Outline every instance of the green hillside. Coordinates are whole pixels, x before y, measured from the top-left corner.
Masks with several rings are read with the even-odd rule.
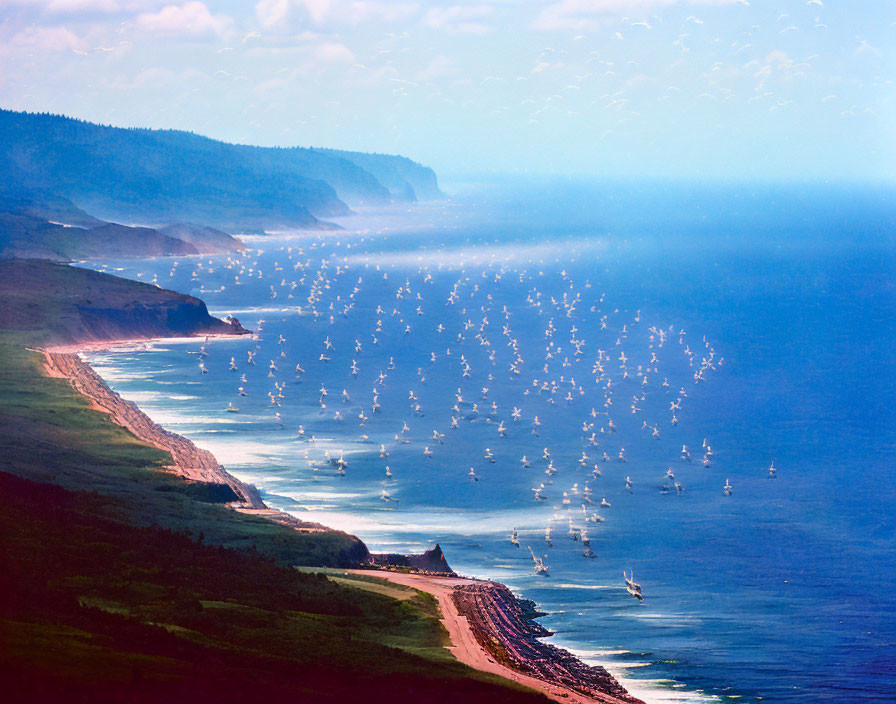
[[[195,222],[232,232],[318,225],[317,219],[349,213],[346,203],[379,204],[415,198],[415,187],[430,196],[434,191],[435,175],[427,168],[393,157],[335,152],[302,148],[266,148],[229,144],[190,133],[170,130],[128,129],[99,125],[60,116],[0,110],[0,164],[6,185],[67,199],[99,219],[155,225],[176,222]],[[373,172],[379,173],[396,191],[392,192]]]

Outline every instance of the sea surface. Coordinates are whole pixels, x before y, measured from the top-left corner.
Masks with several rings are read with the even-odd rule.
[[[111,386],[157,421],[212,451],[233,474],[258,486],[269,505],[358,534],[373,551],[421,551],[439,542],[455,571],[502,581],[540,606],[554,642],[606,667],[647,702],[892,702],[896,696],[896,355],[896,191],[872,186],[679,184],[535,179],[449,185],[447,201],[369,211],[338,220],[344,230],[251,236],[244,254],[82,264],[203,297],[214,314],[236,316],[256,338],[168,341],[85,355]],[[642,585],[643,602],[626,593],[623,570]],[[533,555],[544,562],[550,576],[535,573]]]

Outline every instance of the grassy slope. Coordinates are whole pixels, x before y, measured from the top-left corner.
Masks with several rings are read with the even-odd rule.
[[[306,535],[196,499],[195,486],[156,470],[170,460],[166,454],[143,444],[89,406],[64,380],[47,379],[40,374],[40,355],[25,348],[48,341],[47,331],[0,331],[0,587],[0,669],[7,701],[235,701],[249,696],[286,695],[297,701],[342,701],[362,696],[369,701],[541,701],[545,699],[457,664],[441,649],[445,636],[429,597],[378,593],[362,580],[333,581],[286,567],[288,563],[338,564],[340,551],[352,548],[351,537],[338,533]],[[37,296],[34,303],[42,315],[58,309],[59,302]]]
[[[417,594],[398,599],[278,565],[254,552],[206,545],[158,527],[138,528],[111,517],[120,508],[114,500],[87,492],[73,492],[0,473],[0,530],[5,537],[0,582],[0,643],[4,657],[0,666],[6,701],[226,701],[283,695],[298,701],[343,701],[362,696],[371,701],[537,701],[539,697],[500,685],[448,659],[440,647],[444,639],[431,598]]]
[[[116,497],[129,520],[140,525],[156,524],[174,530],[205,534],[206,540],[231,547],[256,548],[282,563],[329,565],[348,564],[357,546],[355,539],[342,533],[302,534],[263,519],[239,514],[217,504],[193,500],[201,486],[155,470],[171,462],[170,454],[148,447],[103,414],[91,410],[86,400],[73,391],[66,380],[48,379],[40,374],[41,355],[25,350],[21,334],[0,333],[0,441],[0,470],[42,482],[50,482],[71,490],[86,489]]]

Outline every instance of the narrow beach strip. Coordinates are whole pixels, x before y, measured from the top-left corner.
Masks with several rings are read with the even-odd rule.
[[[451,640],[450,652],[461,662],[478,670],[498,675],[542,692],[554,700],[576,704],[644,704],[633,697],[603,668],[586,665],[566,651],[538,640],[549,633],[525,616],[521,605],[505,585],[489,581],[382,570],[345,570],[350,573],[375,577],[432,594],[438,601],[443,623]]]
[[[239,512],[262,517],[304,533],[324,532],[331,529],[316,523],[302,521],[289,514],[267,507],[255,487],[242,482],[220,465],[211,453],[198,447],[190,440],[155,423],[134,403],[123,399],[106,384],[93,368],[78,356],[78,349],[100,350],[115,345],[143,342],[148,340],[121,340],[43,349],[45,374],[50,377],[67,379],[74,389],[88,399],[93,409],[108,414],[115,423],[122,426],[143,442],[171,454],[173,462],[165,470],[186,480],[227,485],[239,499],[228,505]]]

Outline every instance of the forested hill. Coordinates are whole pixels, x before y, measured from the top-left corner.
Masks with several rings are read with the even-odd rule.
[[[181,131],[122,128],[99,125],[61,116],[0,110],[0,184],[14,184],[16,188],[67,198],[87,212],[103,219],[146,224],[192,221],[229,230],[315,226],[317,219],[349,213],[348,204],[376,204],[438,197],[440,193],[432,170],[401,157],[304,148],[267,148],[230,144]]]

